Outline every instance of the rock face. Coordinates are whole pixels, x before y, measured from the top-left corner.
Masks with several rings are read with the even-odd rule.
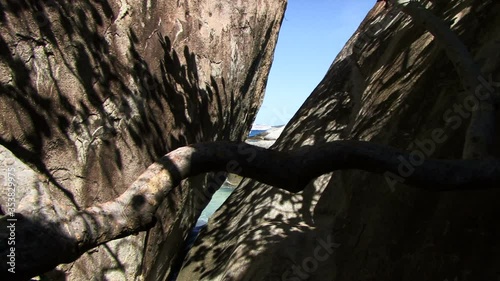
[[[500,246],[496,240],[500,233],[498,222],[500,211],[498,203],[499,191],[455,192],[432,193],[415,189],[381,176],[359,171],[344,171],[324,175],[311,182],[303,192],[293,194],[245,179],[210,221],[191,251],[180,275],[180,280],[443,280],[497,280],[500,261]],[[470,108],[453,65],[431,35],[422,28],[414,25],[408,16],[398,15],[393,8],[385,9],[378,2],[335,60],[324,78],[287,126],[273,148],[283,150],[344,139],[363,140],[386,144],[414,152],[417,163],[419,155],[436,158],[461,158]],[[469,48],[485,77],[485,85],[500,92],[500,40],[499,19],[500,5],[494,1],[435,1],[427,6],[431,11],[446,20]],[[432,141],[434,129],[443,129],[442,141]],[[497,133],[493,155],[500,158],[498,147],[500,139]],[[411,164],[403,168],[403,173],[410,172]]]
[[[242,140],[247,133],[263,98],[264,89],[287,0],[232,1],[204,0],[180,1],[164,0],[44,1],[0,1],[0,168],[15,167],[15,175],[19,180],[16,193],[17,211],[53,221],[71,209],[82,208],[117,197],[153,161],[170,150],[194,142],[221,140]],[[188,232],[212,194],[202,190],[211,177],[202,176],[183,183],[191,188],[187,192],[173,191],[158,212],[158,222],[155,228],[145,233],[108,243],[86,254],[74,263],[62,266],[50,274],[55,280],[164,280]],[[7,195],[2,193],[0,199],[1,212],[6,212]]]

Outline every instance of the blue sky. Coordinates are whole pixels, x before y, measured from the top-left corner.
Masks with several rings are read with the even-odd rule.
[[[286,124],[321,80],[338,53],[357,28],[368,12],[375,4],[376,0],[353,0],[349,1],[335,0],[289,0],[284,20],[281,29],[267,86],[265,98],[256,118],[254,124],[279,125]]]

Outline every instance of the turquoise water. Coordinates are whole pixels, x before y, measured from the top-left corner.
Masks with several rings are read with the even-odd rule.
[[[182,260],[186,257],[187,253],[192,246],[200,230],[207,224],[208,220],[213,214],[224,202],[234,190],[234,188],[224,183],[213,195],[211,200],[204,210],[202,212],[195,226],[187,238],[185,242],[184,248],[180,254],[183,259],[172,266],[172,271],[167,279],[167,280],[171,281],[175,281],[177,279],[177,275],[182,265]]]
[[[226,184],[223,184],[213,195],[211,200],[204,210],[203,211],[198,220],[195,226],[199,226],[207,224],[208,220],[216,210],[220,207],[233,191],[235,187],[232,187]]]
[[[249,133],[248,137],[252,137],[261,133],[263,133],[267,131],[265,130],[251,130]]]

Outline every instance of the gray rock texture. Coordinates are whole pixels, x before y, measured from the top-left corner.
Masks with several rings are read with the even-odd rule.
[[[175,1],[171,0],[35,1],[0,1],[0,163],[2,169],[15,165],[18,182],[16,192],[17,212],[57,222],[57,218],[72,209],[79,209],[115,198],[156,159],[171,150],[190,143],[218,140],[241,140],[246,136],[263,97],[265,85],[286,4],[285,0],[234,1],[214,0]],[[213,192],[202,190],[211,177],[201,176],[185,182],[188,192],[172,191],[158,212],[156,227],[147,232],[108,243],[89,252],[73,263],[61,266],[49,275],[55,280],[165,280],[188,232]],[[0,199],[1,212],[6,212],[8,196],[2,192]]]
[[[499,190],[433,193],[415,189],[382,176],[358,171],[343,171],[324,175],[311,182],[305,190],[297,194],[291,194],[246,178],[213,217],[189,254],[180,275],[180,280],[388,280],[497,280],[499,276],[500,254],[498,218],[500,214]],[[454,67],[432,35],[413,23],[410,18],[378,3],[371,11],[334,61],[324,78],[288,124],[272,149],[285,150],[343,139],[363,140],[390,145],[413,152],[417,163],[419,156],[438,158],[461,158],[470,107]],[[446,20],[468,47],[484,74],[485,84],[498,93],[500,89],[500,56],[499,3],[492,1],[434,1],[427,6],[433,13]],[[492,157],[500,157],[498,127]],[[439,141],[434,141],[436,132],[440,132]]]

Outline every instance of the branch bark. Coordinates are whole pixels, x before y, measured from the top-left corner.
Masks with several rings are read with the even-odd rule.
[[[170,189],[175,187],[185,178],[209,171],[225,171],[252,178],[267,184],[292,192],[299,192],[314,178],[328,172],[343,169],[359,169],[380,174],[390,173],[399,174],[403,165],[414,162],[414,155],[390,147],[368,142],[350,141],[337,141],[322,145],[303,147],[295,151],[285,152],[264,149],[244,143],[224,142],[202,143],[180,148],[171,152],[152,165],[120,196],[114,200],[84,209],[73,213],[56,223],[48,223],[41,218],[24,214],[16,214],[16,258],[17,262],[16,277],[20,280],[35,276],[52,269],[59,264],[72,262],[85,252],[103,243],[149,229],[155,224],[155,212]],[[405,182],[430,191],[462,190],[474,190],[500,187],[500,160],[424,160],[413,166],[414,172],[406,177]],[[0,255],[7,256],[10,250],[7,244],[7,235],[1,235]],[[0,229],[5,230],[11,217],[5,217],[0,220]],[[7,264],[3,262],[0,266],[0,279],[4,280],[3,275],[7,273]]]
[[[482,82],[483,80],[479,67],[475,62],[467,48],[460,39],[450,28],[445,21],[436,16],[430,11],[425,8],[418,0],[391,0],[395,5],[411,17],[414,22],[426,28],[435,38],[438,43],[442,45],[447,55],[454,65],[462,82],[467,95],[477,103],[472,112],[471,119],[467,130],[463,153],[463,159],[475,159],[484,158],[489,156],[488,148],[492,145],[495,134],[495,109],[494,105],[495,99],[495,93],[491,91],[491,87],[486,86],[488,92],[481,92],[484,86]]]

